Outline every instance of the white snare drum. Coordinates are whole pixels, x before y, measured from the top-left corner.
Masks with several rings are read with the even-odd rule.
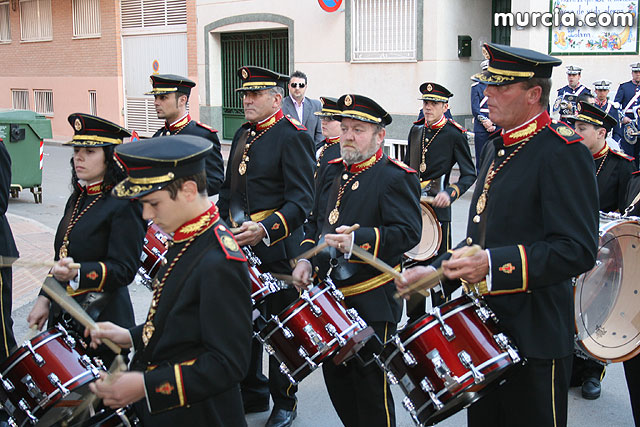
[[[433,209],[426,201],[420,201],[422,216],[422,232],[420,241],[417,246],[406,252],[405,255],[409,259],[417,261],[424,261],[434,256],[440,247],[442,239],[442,231],[439,222]]]
[[[599,247],[595,266],[591,270],[577,277],[574,292],[576,328],[576,346],[588,356],[604,362],[621,362],[631,358],[640,352],[640,247],[640,218],[632,217],[622,217],[618,214],[600,214]]]

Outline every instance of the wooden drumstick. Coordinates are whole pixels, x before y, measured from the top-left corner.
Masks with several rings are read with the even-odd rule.
[[[436,286],[444,277],[443,268],[439,267],[438,269],[408,285],[405,290],[399,291],[395,294],[395,298],[400,298],[422,290],[430,289]],[[473,255],[482,249],[477,245],[472,245],[466,252],[462,254],[460,258],[468,257]]]
[[[57,261],[32,261],[20,259],[16,257],[12,257],[0,256],[0,267],[9,267],[13,266],[18,267],[52,267],[57,264]],[[67,266],[72,269],[80,269],[81,265],[80,263],[71,263]]]
[[[42,288],[49,297],[57,303],[60,307],[66,311],[83,326],[91,330],[99,330],[98,325],[66,291],[55,278],[48,276],[43,283]],[[121,348],[110,340],[102,337],[102,342],[114,352],[114,353],[119,354],[121,353]]]
[[[293,285],[294,283],[293,279],[294,280],[292,275],[286,274],[275,273],[271,273],[271,275],[275,278],[284,282],[289,285]]]
[[[351,252],[367,263],[381,271],[381,272],[386,273],[398,279],[402,279],[402,274],[394,269],[394,268],[378,258],[375,257],[368,252],[363,249],[359,246],[354,244]]]
[[[22,341],[19,342],[31,341],[38,333],[38,326],[39,325],[35,324],[31,326],[30,326],[29,330],[26,334]]]
[[[324,241],[313,248],[305,252],[296,258],[291,262],[295,265],[300,259],[309,259],[316,255],[328,246],[328,242]],[[357,230],[360,226],[357,223],[347,228],[344,232],[339,234],[349,234],[352,232]]]
[[[420,201],[425,202],[429,204],[433,204],[434,200],[435,202],[435,197],[431,196],[422,196],[420,199]]]
[[[241,227],[232,227],[228,229],[230,230],[232,234],[239,234],[241,231]],[[259,228],[259,226],[254,224],[251,224],[246,231],[257,231]]]

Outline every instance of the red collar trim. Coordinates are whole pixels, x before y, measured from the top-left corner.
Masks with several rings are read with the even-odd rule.
[[[599,102],[597,98],[596,98],[594,102],[595,105],[599,107],[603,107],[607,105],[608,101],[609,100],[602,101],[604,102]]]
[[[328,138],[325,139],[327,146],[328,146],[332,145],[336,143],[339,143],[340,139],[340,136],[336,136],[338,137]]]
[[[256,125],[256,129],[257,131],[261,131],[267,129],[271,127],[277,123],[280,119],[284,117],[284,115],[281,109],[268,118],[260,122]]]
[[[356,164],[350,165],[350,166],[345,164],[346,170],[351,173],[355,173],[360,172],[369,168],[372,166],[382,157],[383,153],[382,146],[374,155],[367,159],[363,161]]]
[[[86,191],[88,195],[94,195],[98,194],[102,192],[102,181],[99,182],[86,187]]]
[[[166,124],[166,128],[167,127],[169,131],[174,131],[182,128],[188,124],[191,120],[190,114],[187,113],[186,116],[172,124]]]
[[[604,146],[601,150],[594,154],[593,155],[593,159],[595,160],[600,158],[607,154],[609,150],[608,144],[605,142]]]
[[[440,120],[433,124],[434,125],[428,126],[432,129],[437,129],[442,127],[446,124],[447,120],[446,116],[443,115]]]
[[[516,144],[522,141],[548,125],[552,121],[549,115],[546,111],[542,111],[538,116],[522,125],[508,132],[502,132],[502,135],[505,148]]]
[[[212,203],[209,209],[181,226],[178,229],[174,234],[173,238],[174,242],[181,242],[193,237],[201,234],[208,229],[219,220],[219,213],[216,205]]]

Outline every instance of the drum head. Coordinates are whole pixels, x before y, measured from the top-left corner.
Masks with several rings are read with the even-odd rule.
[[[442,238],[442,231],[434,211],[428,203],[421,201],[422,221],[422,230],[421,239],[417,246],[405,253],[405,256],[413,260],[422,261],[429,259],[436,254],[440,246]]]
[[[575,314],[578,346],[592,357],[607,362],[619,362],[629,359],[640,351],[640,264],[637,260],[640,255],[640,226],[637,221],[618,220],[601,227],[598,253],[595,267],[577,278],[575,292]]]

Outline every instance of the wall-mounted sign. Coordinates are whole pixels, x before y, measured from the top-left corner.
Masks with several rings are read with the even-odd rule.
[[[337,10],[338,10],[342,3],[342,0],[318,0],[320,7],[327,12],[333,12]]]
[[[158,60],[154,60],[152,64],[152,66],[154,74],[159,72],[159,64]]]

